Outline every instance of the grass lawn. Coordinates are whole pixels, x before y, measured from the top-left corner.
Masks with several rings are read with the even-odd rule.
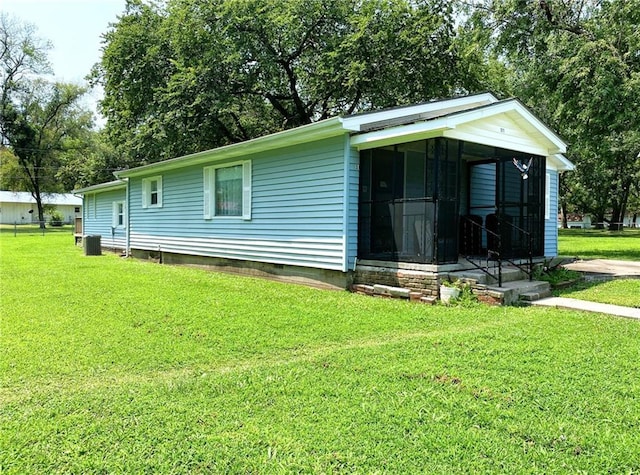
[[[612,232],[605,230],[594,230],[570,229],[566,230],[559,230],[559,251],[561,255],[579,257],[583,259],[593,259],[640,260],[640,229],[626,229],[621,232]],[[604,303],[640,308],[640,279],[625,279],[606,282],[582,282],[571,288],[554,292],[558,295]]]
[[[0,233],[0,472],[4,474],[43,473],[268,473],[315,472],[404,473],[632,473],[640,471],[640,321],[545,308],[461,307],[430,306],[296,286],[119,258],[115,255],[83,256],[69,232],[48,235]]]
[[[557,295],[596,302],[617,305],[640,308],[640,279],[622,279],[602,282],[581,282],[568,289],[558,291]]]
[[[631,260],[640,260],[640,229],[625,229],[619,232],[591,229],[587,230],[577,229],[561,229],[559,232],[559,243],[558,241],[559,254],[564,256],[579,257],[583,259],[594,259],[599,258],[608,259]]]

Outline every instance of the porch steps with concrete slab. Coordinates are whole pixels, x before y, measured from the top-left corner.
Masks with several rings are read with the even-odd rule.
[[[449,273],[449,278],[452,280],[460,280],[472,284],[481,284],[494,286],[498,286],[498,272],[497,268],[489,268],[487,272],[477,269],[469,269]],[[515,267],[503,267],[502,272],[502,283],[523,280],[529,279],[526,273],[520,269]]]
[[[489,269],[490,275],[480,270],[468,270],[449,273],[449,279],[454,280],[459,280],[470,284],[474,293],[482,300],[491,303],[497,303],[503,305],[512,305],[521,302],[527,303],[551,296],[550,283],[543,281],[529,280],[527,274],[519,268],[513,267],[502,267],[502,286],[498,287],[497,269]]]

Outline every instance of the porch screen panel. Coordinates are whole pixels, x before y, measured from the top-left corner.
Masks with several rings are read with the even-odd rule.
[[[428,169],[427,152],[427,141],[421,141],[380,148],[361,152],[360,159],[359,232],[359,243],[358,254],[360,258],[367,259],[429,263],[433,260],[434,212],[433,198],[426,195],[427,191],[427,179],[431,173]]]
[[[372,183],[371,168],[372,161],[371,156],[371,150],[368,150],[360,152],[360,161],[359,165],[360,171],[360,179],[358,215],[358,257],[371,256],[371,247],[372,235],[371,237],[372,217],[371,184]]]
[[[544,200],[545,172],[546,166],[544,157],[527,155],[521,153],[513,152],[502,151],[498,161],[497,203],[499,218],[506,222],[502,227],[503,254],[507,257],[524,257],[528,255],[529,239],[527,232],[531,235],[533,256],[544,256]],[[522,173],[513,165],[513,157],[526,165],[532,158],[532,164],[527,174],[528,178],[523,180]]]
[[[457,262],[458,256],[458,235],[459,184],[460,162],[460,149],[458,140],[436,139],[439,143],[437,161],[437,201],[437,263],[446,263]]]

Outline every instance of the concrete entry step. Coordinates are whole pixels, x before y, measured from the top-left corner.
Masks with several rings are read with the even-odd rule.
[[[496,285],[476,286],[473,293],[486,296],[490,298],[497,303],[504,305],[512,305],[519,302],[529,302],[550,296],[551,294],[550,283],[543,281],[518,280],[503,283],[502,288]]]
[[[474,284],[479,284],[497,286],[498,280],[498,268],[489,268],[488,273],[478,269],[466,270],[448,273],[451,280],[459,279]],[[502,272],[502,280],[503,284],[507,282],[520,281],[528,278],[527,274],[519,268],[511,267],[503,267]]]

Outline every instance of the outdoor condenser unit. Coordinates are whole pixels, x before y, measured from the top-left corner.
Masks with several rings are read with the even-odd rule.
[[[84,236],[83,240],[84,254],[87,256],[97,256],[101,255],[101,235],[89,235],[88,236]]]

